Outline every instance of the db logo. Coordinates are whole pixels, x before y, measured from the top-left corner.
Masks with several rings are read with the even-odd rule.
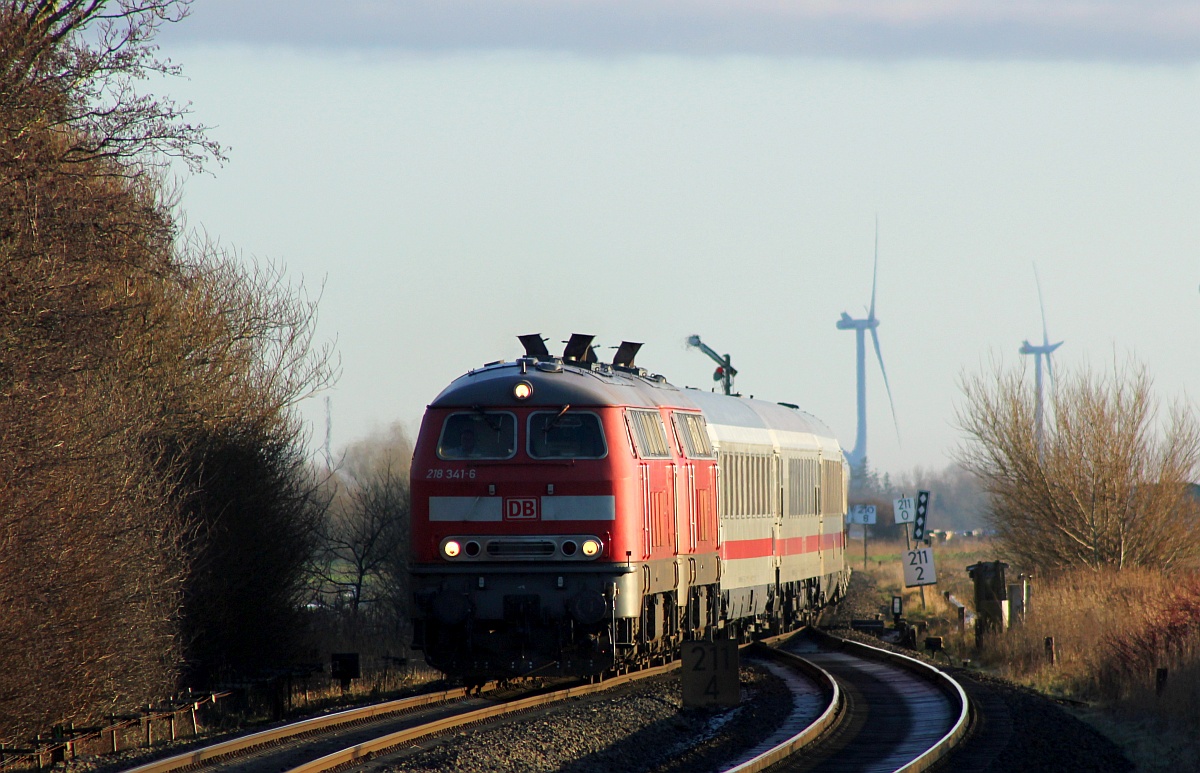
[[[538,520],[539,516],[538,505],[540,501],[536,498],[505,498],[504,505],[505,520]]]

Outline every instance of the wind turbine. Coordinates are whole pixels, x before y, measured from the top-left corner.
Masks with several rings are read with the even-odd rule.
[[[1063,341],[1051,344],[1048,336],[1045,313],[1040,281],[1035,264],[1034,270],[1043,325],[1043,344],[1039,346],[1031,344],[1028,340],[1024,340],[1019,352],[1024,355],[1033,354],[1035,358],[1035,382],[1036,392],[1035,415],[1035,428],[1039,457],[1041,459],[1043,444],[1043,419],[1044,413],[1043,398],[1042,359],[1045,355],[1047,373],[1053,380],[1053,374],[1050,354],[1062,345]]]
[[[898,439],[899,433],[892,397],[881,352],[877,330],[880,322],[875,315],[878,257],[878,221],[876,218],[875,251],[871,301],[867,317],[862,319],[853,319],[844,311],[836,327],[841,330],[854,330],[856,334],[857,400],[857,429],[854,447],[847,456],[851,466],[852,474],[857,475],[865,471],[867,452],[865,362],[865,332],[869,330],[885,384]]]

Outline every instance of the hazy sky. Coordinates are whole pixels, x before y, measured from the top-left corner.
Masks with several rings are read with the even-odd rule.
[[[1033,265],[1038,267],[1059,371],[1135,356],[1150,368],[1164,400],[1200,395],[1200,364],[1190,346],[1200,314],[1200,6],[1178,2],[720,2],[713,0],[355,2],[195,0],[192,18],[162,34],[162,53],[183,65],[187,78],[166,85],[231,151],[228,165],[185,181],[183,203],[191,223],[249,256],[281,262],[314,292],[323,285],[319,334],[338,343],[344,373],[332,396],[335,450],[394,420],[414,424],[441,387],[467,369],[522,353],[516,335],[540,331],[555,349],[572,332],[594,333],[605,347],[626,339],[646,342],[638,362],[680,384],[711,388],[712,363],[683,342],[693,332],[733,359],[742,393],[798,404],[828,421],[847,449],[855,440],[854,335],[834,327],[842,311],[861,317],[870,300],[875,219],[880,220],[877,316],[901,437],[897,440],[877,363],[868,366],[869,456],[874,467],[893,472],[945,464],[960,438],[953,424],[961,374],[979,372],[995,358],[1018,365],[1021,340],[1040,341],[1042,328]],[[319,396],[302,407],[318,447],[324,436],[324,401]]]

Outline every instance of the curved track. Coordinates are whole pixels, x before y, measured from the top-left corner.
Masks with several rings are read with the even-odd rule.
[[[776,668],[802,698],[780,731],[728,769],[728,773],[753,773],[764,770],[911,772],[925,770],[966,734],[968,710],[965,692],[945,674],[915,659],[811,631],[775,639],[782,649],[758,648],[751,654],[767,654],[782,665]],[[564,699],[604,691],[633,681],[660,675],[678,666],[674,663],[591,684],[496,703],[455,690],[376,705],[300,722],[196,750],[135,768],[135,773],[152,773],[219,768],[247,773],[318,773],[355,764],[417,739],[523,712],[535,711]]]
[[[801,747],[771,770],[823,773],[914,773],[928,768],[965,736],[968,728],[969,708],[965,692],[950,676],[913,658],[855,642],[811,632],[788,642],[785,649],[831,675],[838,682],[842,705],[837,719],[820,738]],[[731,770],[746,773],[766,768],[740,766]]]

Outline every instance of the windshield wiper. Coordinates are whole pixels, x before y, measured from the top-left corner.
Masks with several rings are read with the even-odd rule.
[[[570,408],[570,404],[564,404],[555,416],[555,417],[547,422],[543,429],[544,434],[548,434],[550,430],[556,426],[561,420],[565,414]]]
[[[487,413],[480,405],[475,405],[471,408],[480,415],[492,430],[499,435],[502,430],[501,418],[497,415]]]

